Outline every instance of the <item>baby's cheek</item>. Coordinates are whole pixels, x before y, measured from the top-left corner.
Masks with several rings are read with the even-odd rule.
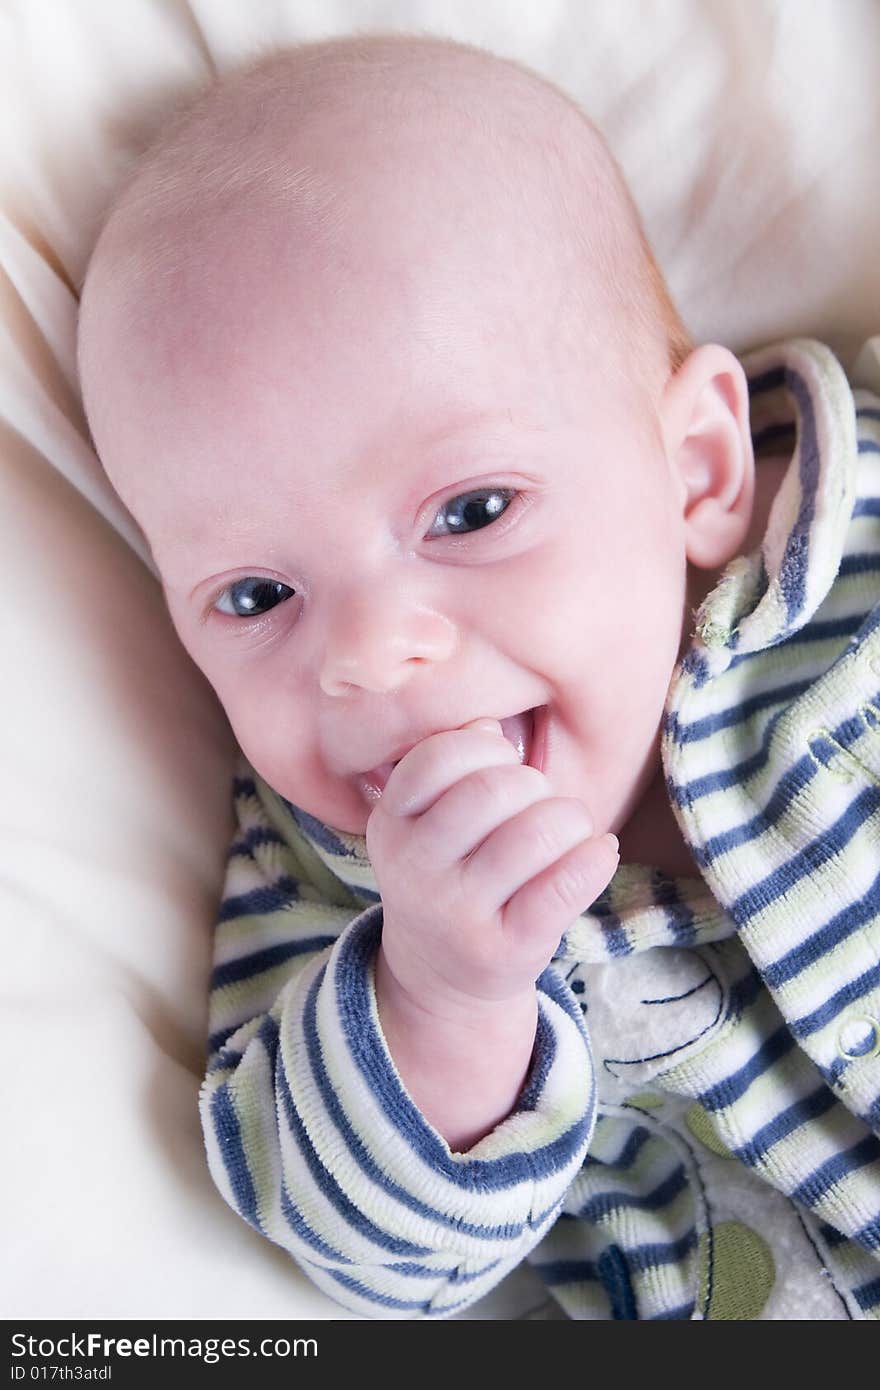
[[[251,763],[270,781],[269,768],[276,770],[295,761],[296,750],[300,746],[285,715],[282,701],[268,697],[263,690],[249,688],[247,682],[231,679],[227,673],[225,677],[212,682],[237,744]]]
[[[230,719],[235,739],[247,759],[261,777],[279,794],[312,816],[338,829],[361,834],[365,828],[367,811],[353,791],[328,770],[321,756],[315,739],[305,722],[296,718],[294,710],[285,707],[283,701],[250,703],[237,701],[237,717]]]

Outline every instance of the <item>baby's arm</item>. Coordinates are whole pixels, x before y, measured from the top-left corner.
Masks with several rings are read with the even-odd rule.
[[[453,1153],[403,1086],[379,1022],[373,972],[383,923],[381,905],[360,912],[337,880],[324,881],[276,831],[257,779],[240,779],[235,800],[239,821],[217,942],[212,1011],[213,1053],[200,1101],[211,1172],[224,1196],[254,1227],[287,1250],[321,1288],[359,1314],[386,1317],[445,1316],[482,1296],[527,1254],[554,1221],[563,1197],[583,1160],[596,1112],[592,1063],[578,1005],[552,967],[538,981],[538,1020],[531,1070],[515,1110],[467,1153]]]
[[[606,886],[619,860],[613,837],[594,838],[586,806],[578,799],[554,797],[548,780],[535,768],[522,764],[496,720],[484,720],[425,739],[395,767],[367,826],[367,844],[384,905],[384,924],[376,974],[380,1016],[386,1040],[411,1098],[454,1150],[467,1150],[512,1111],[528,1072],[537,1022],[536,980],[550,961],[564,932]]]

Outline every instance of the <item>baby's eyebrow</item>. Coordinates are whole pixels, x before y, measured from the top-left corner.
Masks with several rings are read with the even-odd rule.
[[[457,439],[464,435],[487,434],[493,431],[499,431],[503,434],[519,437],[525,434],[547,433],[548,425],[520,416],[515,418],[513,408],[501,412],[472,412],[447,420],[423,440],[427,448],[440,447],[447,440]]]
[[[447,424],[425,436],[414,452],[411,468],[401,472],[401,484],[410,492],[413,488],[429,493],[440,487],[457,484],[463,466],[470,472],[471,457],[464,454],[466,450],[473,450],[473,461],[476,471],[492,470],[493,462],[491,451],[496,447],[506,451],[517,445],[548,433],[548,426],[514,419],[508,414],[485,414],[461,418],[453,424]],[[484,466],[482,456],[490,450],[490,456]]]

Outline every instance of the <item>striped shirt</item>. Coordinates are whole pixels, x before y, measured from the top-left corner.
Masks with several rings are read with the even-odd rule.
[[[385,1318],[449,1317],[476,1301],[524,1258],[534,1264],[569,1317],[591,1319],[876,1318],[880,1310],[880,398],[851,388],[834,356],[818,343],[800,339],[747,357],[755,454],[792,452],[760,549],[733,560],[696,615],[695,634],[670,683],[662,724],[661,752],[670,804],[702,877],[674,879],[649,865],[622,863],[604,891],[570,929],[538,983],[539,1019],[531,1070],[514,1112],[466,1153],[453,1152],[407,1097],[378,1025],[373,972],[383,912],[362,837],[335,832],[279,796],[243,761],[233,789],[237,824],[216,936],[209,1067],[200,1102],[210,1170],[227,1201],[259,1231],[285,1248],[318,1286],[358,1315]]]

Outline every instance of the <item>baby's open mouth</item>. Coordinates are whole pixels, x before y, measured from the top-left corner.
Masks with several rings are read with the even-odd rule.
[[[501,727],[505,737],[510,741],[517,753],[520,763],[529,762],[534,740],[535,709],[531,709],[501,720]]]
[[[500,720],[502,732],[516,750],[520,763],[529,763],[540,768],[541,762],[535,760],[535,755],[539,754],[538,721],[536,717],[543,713],[543,707],[526,710]],[[363,795],[369,803],[375,802],[381,795],[398,760],[391,762],[386,762],[361,775],[358,780]]]

